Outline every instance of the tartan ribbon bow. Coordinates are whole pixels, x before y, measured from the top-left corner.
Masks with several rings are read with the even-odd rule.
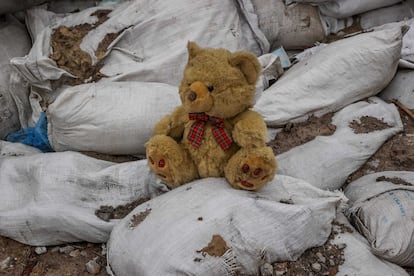
[[[223,119],[213,116],[209,116],[203,112],[201,113],[189,113],[189,120],[196,120],[191,126],[188,136],[188,141],[189,139],[190,144],[197,148],[201,145],[205,130],[205,126],[208,122],[212,122],[212,131],[213,135],[221,148],[225,151],[229,148],[233,142],[231,136],[228,132],[224,127],[224,123]]]

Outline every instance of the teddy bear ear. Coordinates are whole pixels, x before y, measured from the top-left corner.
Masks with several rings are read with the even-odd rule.
[[[244,75],[246,79],[249,84],[255,84],[257,81],[259,77],[261,70],[261,66],[257,58],[254,54],[244,51],[237,51],[239,52],[232,53],[229,59],[229,61],[231,65],[239,68]]]
[[[200,52],[201,52],[202,48],[195,43],[196,42],[189,41],[187,45],[188,53],[188,58],[189,60],[193,58]]]

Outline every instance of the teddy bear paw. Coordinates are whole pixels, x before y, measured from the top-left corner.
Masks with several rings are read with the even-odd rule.
[[[240,168],[240,172],[237,180],[237,184],[241,189],[250,190],[256,190],[260,188],[273,178],[272,169],[272,165],[264,163],[257,166],[257,163],[263,160],[246,160]]]
[[[171,172],[168,160],[166,157],[157,150],[150,150],[147,154],[147,158],[148,164],[150,168],[158,178],[159,178],[164,182],[168,184],[170,184],[174,183]]]
[[[263,148],[257,152],[250,152],[247,154],[243,154],[243,156],[238,160],[235,175],[231,179],[230,183],[233,187],[241,189],[254,191],[258,190],[273,179],[274,177],[277,166],[277,163],[272,151],[268,147]]]

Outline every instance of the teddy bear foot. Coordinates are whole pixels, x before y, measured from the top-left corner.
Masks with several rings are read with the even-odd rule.
[[[230,160],[225,170],[226,179],[227,179],[231,186],[235,188],[253,191],[257,191],[266,184],[273,179],[277,168],[277,163],[271,147],[263,147],[248,150],[244,149],[240,149]]]
[[[156,135],[147,142],[146,147],[146,154],[149,167],[154,173],[163,182],[170,188],[175,188],[183,184],[192,180],[197,177],[197,171],[192,161],[184,150],[170,137],[162,135]]]

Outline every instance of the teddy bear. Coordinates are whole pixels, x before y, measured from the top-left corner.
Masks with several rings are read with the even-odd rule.
[[[189,40],[187,46],[188,58],[179,87],[179,94],[182,104],[175,109],[172,113],[162,118],[155,126],[152,136],[145,145],[148,164],[152,171],[170,188],[174,188],[198,178],[213,177],[225,177],[230,185],[237,189],[256,191],[273,179],[277,168],[277,161],[271,148],[266,145],[266,125],[261,115],[250,109],[254,105],[255,85],[260,75],[261,66],[256,56],[250,52],[242,51],[231,52],[222,48],[204,48]]]

